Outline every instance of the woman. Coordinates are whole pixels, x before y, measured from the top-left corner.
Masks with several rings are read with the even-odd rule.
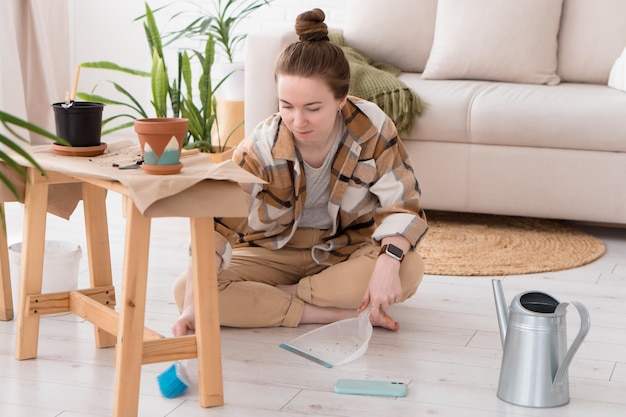
[[[400,325],[385,313],[392,304],[402,302],[415,293],[423,274],[423,261],[414,249],[427,230],[426,218],[419,205],[420,190],[410,160],[393,123],[375,104],[349,96],[350,68],[342,50],[328,40],[324,13],[318,8],[297,16],[296,31],[300,40],[284,49],[275,72],[280,112],[263,121],[236,149],[232,160],[262,180],[267,184],[241,184],[250,197],[250,215],[245,219],[216,218],[216,263],[219,267],[218,276],[220,319],[222,325],[237,327],[296,326],[307,323],[324,324],[355,316],[369,306],[371,324],[394,330]],[[195,329],[191,274],[189,268],[177,281],[174,294],[182,314],[173,327],[173,334],[180,336]]]

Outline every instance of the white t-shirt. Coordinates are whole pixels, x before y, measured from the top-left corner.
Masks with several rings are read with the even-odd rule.
[[[330,229],[332,226],[332,219],[329,214],[328,209],[328,204],[330,192],[329,187],[332,163],[339,144],[341,139],[343,129],[340,129],[335,139],[333,146],[326,157],[322,165],[318,168],[311,167],[304,161],[304,167],[306,182],[306,199],[299,227],[314,228],[322,230]]]

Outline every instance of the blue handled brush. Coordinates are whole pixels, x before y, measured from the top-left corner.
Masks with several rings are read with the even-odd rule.
[[[157,377],[160,390],[163,396],[167,398],[174,398],[180,396],[188,389],[191,384],[191,382],[187,374],[185,367],[182,362],[178,361],[173,364],[167,369],[159,375]]]

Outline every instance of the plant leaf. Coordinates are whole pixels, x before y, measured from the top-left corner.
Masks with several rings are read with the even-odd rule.
[[[21,127],[30,131],[46,137],[53,140],[64,144],[69,145],[65,140],[57,136],[38,126],[17,117],[5,112],[0,111],[0,121],[9,129],[8,123],[10,124]],[[28,141],[20,137],[11,130],[11,132],[21,139],[23,141],[28,142]]]
[[[107,61],[99,61],[97,62],[85,62],[80,64],[81,68],[85,68],[102,69],[115,71],[145,77],[149,77],[150,73],[144,71],[138,70],[122,67],[117,64]]]
[[[4,135],[0,134],[0,143],[11,149],[24,158],[39,172],[43,175],[47,175],[44,170],[32,157],[28,152],[19,146],[12,140]],[[0,150],[0,159],[12,169],[25,179],[28,179],[27,172],[25,168],[18,163],[8,154]],[[7,177],[2,174],[0,176],[2,181],[17,199],[19,200],[19,194],[14,185],[9,181]]]
[[[108,129],[104,130],[103,128],[102,134],[103,136],[114,132],[123,129],[128,128],[134,126],[134,120],[123,124],[121,124],[113,128]]]
[[[182,62],[181,67],[182,65],[181,75],[184,82],[187,93],[187,98],[190,102],[193,96],[192,89],[192,77],[191,62],[187,51],[184,51],[182,58]]]
[[[135,111],[143,117],[147,117],[144,112],[143,109],[137,108],[125,102],[113,100],[99,95],[85,93],[79,92],[81,93],[77,93],[77,97],[83,100],[88,101],[100,102],[106,105],[118,105],[127,107]]]
[[[162,59],[158,54],[156,48],[153,53],[152,76],[151,82],[152,86],[153,106],[154,106],[157,117],[166,117],[167,111],[167,104],[168,84],[167,73]]]
[[[144,25],[148,38],[151,54],[155,49],[159,57],[163,59],[163,53],[161,36],[152,11],[148,4],[149,3],[145,3],[145,8],[146,12]]]

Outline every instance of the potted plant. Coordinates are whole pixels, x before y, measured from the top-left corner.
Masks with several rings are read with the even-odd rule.
[[[80,64],[84,68],[93,68],[121,72],[140,77],[150,78],[152,97],[151,102],[154,112],[152,117],[128,89],[113,81],[105,80],[96,84],[90,93],[79,92],[77,97],[89,101],[97,101],[107,104],[127,107],[131,112],[103,119],[103,135],[136,125],[134,120],[156,118],[188,118],[188,131],[182,146],[188,149],[197,148],[201,151],[211,153],[220,152],[226,145],[228,137],[224,140],[219,136],[215,142],[213,134],[216,123],[216,100],[214,94],[220,83],[214,88],[210,79],[215,55],[215,42],[212,36],[206,39],[203,50],[181,49],[176,56],[174,77],[169,72],[171,68],[166,61],[161,33],[156,23],[153,11],[146,2],[145,6],[144,25],[148,47],[152,57],[152,65],[150,71],[131,69],[109,61],[87,62]],[[120,99],[113,99],[96,94],[98,87],[105,83],[111,84],[120,96]],[[202,71],[194,89],[192,67],[195,63]],[[108,127],[117,122],[116,126]]]
[[[239,25],[249,16],[263,6],[271,5],[272,0],[212,0],[207,2],[190,2],[195,7],[173,15],[172,19],[176,19],[181,15],[185,15],[189,23],[182,28],[172,31],[165,35],[168,42],[173,42],[182,37],[203,40],[212,35],[216,42],[218,55],[222,57],[225,62],[216,62],[213,73],[214,79],[223,80],[221,87],[215,92],[218,99],[217,116],[226,132],[237,142],[243,139],[244,131],[243,127],[244,101],[244,63],[236,59],[247,33],[238,32]]]
[[[182,37],[205,39],[212,34],[223,55],[229,63],[234,63],[236,54],[247,33],[237,33],[237,28],[240,23],[258,9],[269,4],[274,0],[210,0],[208,6],[204,7],[200,3],[190,2],[195,5],[194,10],[183,11],[173,15],[172,20],[183,14],[192,14],[196,17],[184,27],[166,35],[170,43]]]
[[[209,36],[214,36],[218,49],[219,54],[227,61],[218,63],[216,72],[220,74],[218,79],[227,78],[226,83],[218,94],[228,100],[243,100],[243,78],[244,66],[242,61],[236,60],[237,55],[247,34],[238,32],[238,26],[255,11],[262,7],[270,4],[273,0],[210,0],[207,5],[191,2],[194,6],[192,10],[183,11],[173,15],[172,20],[181,15],[192,14],[192,21],[185,26],[177,30],[172,31],[165,36],[170,43],[182,37],[194,39],[205,39]]]
[[[24,158],[39,172],[45,176],[45,171],[29,154],[27,150],[21,147],[19,141],[29,144],[28,140],[24,138],[16,131],[15,127],[22,128],[32,132],[43,136],[65,145],[70,145],[65,140],[49,132],[44,129],[6,112],[0,110],[0,121],[8,133],[6,134],[0,131],[0,161],[8,166],[9,170],[13,171],[26,180],[28,179],[26,169],[17,162],[11,155],[3,150],[4,146]],[[18,201],[22,198],[16,185],[4,170],[0,170],[0,180]],[[2,204],[0,204],[0,216],[4,226],[4,212]]]

